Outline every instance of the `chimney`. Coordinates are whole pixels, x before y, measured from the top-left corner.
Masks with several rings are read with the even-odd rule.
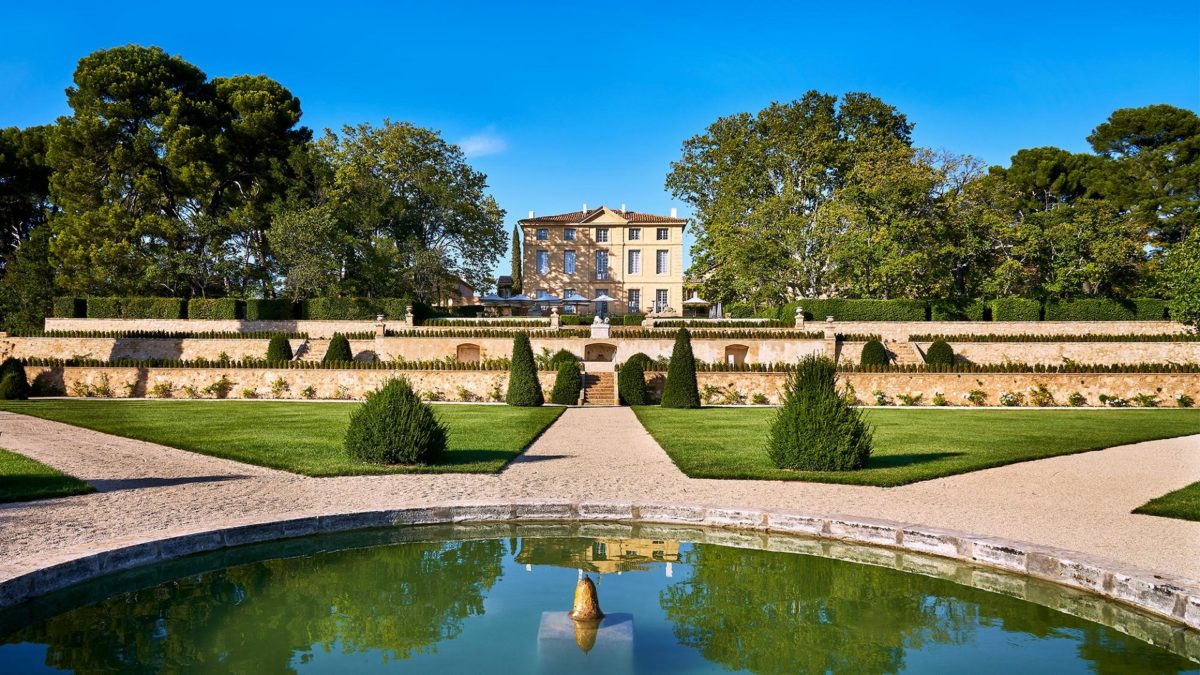
[[[588,207],[587,203],[583,203],[582,208],[583,211],[585,215],[586,215],[588,211]]]
[[[535,211],[531,210],[528,213],[528,219],[532,219],[535,218]]]
[[[677,208],[673,207],[670,212],[670,217],[673,218],[677,218]]]
[[[621,205],[621,211],[622,215],[625,215],[626,211],[626,205],[627,204],[623,203]]]

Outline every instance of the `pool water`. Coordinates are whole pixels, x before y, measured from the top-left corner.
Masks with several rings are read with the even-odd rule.
[[[696,542],[705,536],[656,528],[568,529],[509,528],[499,537],[495,529],[401,528],[256,546],[182,560],[81,585],[0,615],[0,672],[151,673],[571,673],[883,673],[887,672],[1054,673],[1196,673],[1200,665],[1180,654],[1196,635],[1114,605],[1103,606],[1097,615],[1116,617],[1126,631],[1131,624],[1169,644],[1161,647],[1052,607],[959,582],[980,577],[1026,589],[1029,581],[970,568],[946,572],[952,562],[932,560],[929,564],[954,580],[825,556],[855,548],[808,542],[815,555],[768,550],[785,547],[762,538],[750,548]],[[605,622],[580,632],[567,616],[577,581],[584,573],[596,583]],[[1037,593],[1062,607],[1097,607],[1098,599],[1078,594],[1064,600],[1048,584]],[[898,560],[897,554],[876,549],[864,557]]]

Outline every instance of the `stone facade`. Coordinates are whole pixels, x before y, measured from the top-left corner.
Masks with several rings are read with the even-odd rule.
[[[97,319],[47,318],[44,325],[45,331],[152,332],[185,333],[220,332],[304,332],[311,338],[330,338],[336,333],[346,334],[357,333],[375,333],[376,323],[372,321],[252,320],[150,319]],[[389,323],[390,328],[404,328],[403,321]]]
[[[910,335],[1077,335],[1082,334],[1127,335],[1175,334],[1195,332],[1192,328],[1176,322],[1166,321],[1102,321],[1088,322],[1066,321],[948,321],[892,322],[844,321],[829,323],[816,320],[807,322],[807,329],[814,330],[819,326],[831,326],[835,332],[840,334],[879,335],[888,340],[908,341]]]
[[[825,345],[823,340],[762,339],[758,340],[696,338],[692,342],[695,358],[705,362],[727,362],[731,355],[738,362],[756,363],[793,362],[810,353],[824,353]],[[402,357],[409,361],[434,360],[457,357],[461,346],[477,346],[479,358],[507,358],[511,355],[512,337],[480,338],[458,337],[389,337],[376,339],[375,348],[380,360],[389,361]],[[619,364],[638,352],[643,352],[652,359],[669,358],[675,341],[669,338],[655,339],[625,338],[594,339],[581,337],[569,338],[538,338],[530,339],[535,354],[548,350],[551,354],[563,348],[588,361],[610,361]]]
[[[1061,365],[1069,361],[1078,363],[1104,365],[1147,363],[1200,363],[1200,342],[951,342],[956,358],[977,364],[1020,363],[1031,364]],[[927,342],[914,343],[923,355],[931,343]]]

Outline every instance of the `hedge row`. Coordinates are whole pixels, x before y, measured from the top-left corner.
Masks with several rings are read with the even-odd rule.
[[[227,340],[250,339],[269,339],[274,336],[279,335],[289,339],[308,339],[308,332],[239,331],[211,331],[197,332],[175,331],[132,331],[32,330],[9,333],[12,337],[29,338],[90,338],[113,339],[212,339]],[[347,334],[348,339],[370,339],[374,333]]]
[[[121,298],[95,297],[84,298],[58,297],[53,301],[53,316],[61,318],[174,319],[259,320],[373,320],[380,314],[391,320],[404,319],[407,306],[414,305],[414,314],[430,314],[429,308],[413,303],[409,298],[363,298],[359,297],[315,298],[297,302],[289,299],[276,299],[194,298],[190,300],[154,297],[125,297]]]
[[[825,333],[799,330],[777,329],[767,331],[753,328],[727,329],[689,328],[692,339],[779,339],[810,340],[823,339]],[[650,329],[626,327],[612,328],[611,335],[615,337],[638,339],[674,339],[679,328],[657,328]]]
[[[1066,364],[1056,365],[1011,363],[989,364],[973,364],[960,362],[951,365],[914,364],[862,365],[847,363],[838,365],[838,371],[850,373],[906,373],[1023,374],[1029,373],[1096,374],[1147,373],[1162,374],[1183,374],[1200,373],[1200,364],[1185,363],[1107,364]],[[696,361],[696,372],[714,372],[789,373],[795,370],[796,362],[756,363],[733,364],[721,362],[707,363]],[[644,364],[645,372],[664,372],[668,365],[657,361]]]
[[[792,322],[785,322],[770,318],[765,318],[761,321],[748,321],[696,319],[668,319],[655,321],[655,326],[660,327],[679,328],[677,327],[700,328],[787,328],[794,326]]]
[[[831,316],[840,321],[1034,321],[1046,320],[1069,321],[1165,320],[1169,318],[1168,300],[1145,298],[1123,300],[1092,298],[1072,300],[1054,300],[1046,302],[1028,298],[1006,297],[985,301],[977,299],[957,301],[948,300],[811,299],[794,301],[783,306],[761,310],[751,315],[792,324],[797,307],[802,308],[806,319],[822,321]],[[740,314],[752,316],[743,309],[729,312],[736,317]]]
[[[535,328],[546,328],[549,324],[549,319],[531,318],[513,318],[462,320],[456,320],[449,318],[438,318],[425,321],[423,325],[428,326],[469,328],[474,327]]]
[[[1019,334],[1015,335],[989,334],[978,335],[972,334],[949,335],[921,334],[909,335],[909,342],[931,342],[938,339],[953,343],[958,342],[998,343],[1085,342],[1110,342],[1114,343],[1135,342],[1200,342],[1200,333],[1158,334],[1128,334],[1116,335],[1083,333],[1085,334]]]
[[[380,361],[342,361],[330,362],[308,361],[272,361],[265,359],[249,359],[222,361],[208,360],[148,359],[118,359],[114,360],[90,359],[58,359],[33,357],[21,360],[26,365],[32,367],[101,367],[124,368],[215,368],[240,369],[326,370],[424,370],[447,371],[506,371],[509,366],[509,359],[488,359],[477,362],[459,362],[452,360],[409,361],[386,362]]]

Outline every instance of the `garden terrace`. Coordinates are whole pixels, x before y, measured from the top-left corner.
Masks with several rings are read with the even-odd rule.
[[[1060,342],[1200,342],[1200,333],[1130,334],[1089,334],[1017,334],[1013,335],[983,334],[949,334],[945,335],[927,334],[917,334],[909,336],[911,342],[931,342],[939,339],[948,342],[994,342],[1017,343]]]

